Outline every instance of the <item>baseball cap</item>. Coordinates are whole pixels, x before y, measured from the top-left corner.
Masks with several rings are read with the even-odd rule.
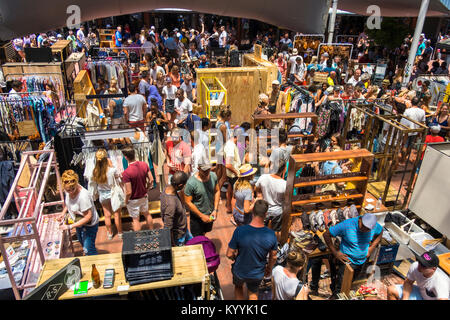
[[[367,228],[371,230],[376,226],[377,220],[376,216],[375,215],[370,213],[367,213],[362,216],[362,224]]]
[[[439,124],[437,124],[432,126],[431,125],[430,130],[435,133],[439,133],[441,130],[441,128]]]
[[[203,170],[201,171],[206,171],[211,169],[212,167],[210,163],[202,163],[198,165],[198,169]]]
[[[424,253],[419,257],[417,259],[420,264],[425,267],[428,268],[438,267],[439,265],[439,259],[433,252],[429,251]]]
[[[322,56],[327,57],[329,57],[329,55],[326,51]]]
[[[297,55],[298,54],[298,50],[299,49],[295,48],[293,50],[293,55]]]
[[[277,80],[273,80],[272,83],[272,85],[280,85],[280,82]]]

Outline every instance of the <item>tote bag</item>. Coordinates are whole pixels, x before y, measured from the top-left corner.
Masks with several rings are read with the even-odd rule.
[[[115,212],[121,208],[125,207],[125,195],[123,190],[117,182],[116,178],[114,178],[114,185],[112,189],[111,190],[111,205],[113,212]]]

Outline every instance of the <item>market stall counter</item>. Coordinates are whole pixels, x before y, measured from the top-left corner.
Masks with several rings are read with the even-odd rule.
[[[112,295],[125,295],[131,292],[143,291],[171,287],[182,286],[202,283],[202,298],[209,299],[208,289],[209,287],[209,275],[203,249],[201,245],[193,245],[181,247],[173,247],[172,252],[173,270],[174,276],[169,280],[153,282],[132,286],[125,280],[125,276],[121,253],[103,254],[99,255],[78,257],[81,265],[81,277],[80,281],[92,281],[91,276],[92,266],[94,263],[100,275],[101,285],[98,289],[91,287],[86,294],[80,295],[74,295],[74,290],[69,289],[59,297],[59,300],[96,297]],[[42,284],[70,262],[74,259],[72,258],[62,258],[64,259],[50,260],[46,261],[42,269],[37,286]],[[115,271],[113,287],[108,289],[103,289],[103,283],[105,270],[113,267]]]

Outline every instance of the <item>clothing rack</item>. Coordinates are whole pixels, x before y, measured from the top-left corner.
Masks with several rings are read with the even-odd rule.
[[[97,70],[104,78],[105,74],[102,74],[102,70],[106,71],[106,77],[109,81],[114,77],[118,82],[118,86],[128,92],[128,85],[131,81],[130,74],[130,70],[128,66],[128,58],[124,57],[91,57],[91,60],[87,60],[85,69],[88,71],[92,84],[96,84]],[[97,69],[96,66],[103,66],[105,69],[108,63],[113,69],[114,74],[110,74],[111,70],[101,69]],[[120,70],[115,70],[115,69],[119,63]]]
[[[67,108],[63,107],[57,109],[53,102],[48,97],[41,94],[40,96],[24,96],[19,98],[15,97],[11,98],[4,95],[0,96],[0,122],[5,133],[12,134],[17,129],[22,136],[34,136],[37,134],[45,143],[51,138],[53,130],[56,130],[57,123],[68,115]],[[23,94],[26,95],[25,91]]]
[[[294,88],[298,91],[302,93],[304,95],[310,97],[310,96],[309,92],[305,89],[295,84],[294,83],[293,81],[289,80],[287,80],[286,83],[290,86]],[[312,96],[311,99],[313,99]]]
[[[61,77],[61,74],[56,72],[34,72],[32,73],[27,74],[21,73],[9,73],[4,76],[6,81],[7,77],[12,77],[14,81],[15,80],[22,78],[38,77],[47,75],[51,76],[55,76],[56,80],[60,82],[58,85],[60,90],[57,90],[59,88],[55,88],[58,92],[55,92],[62,105],[65,101],[65,86],[64,81]],[[33,92],[40,92],[38,91],[30,91],[30,93]],[[50,76],[48,80],[52,80]],[[27,92],[23,92],[24,94]],[[42,91],[45,92],[47,91]]]

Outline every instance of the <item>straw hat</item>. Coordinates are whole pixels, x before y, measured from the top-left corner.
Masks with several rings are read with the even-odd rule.
[[[243,164],[239,169],[239,178],[247,177],[252,175],[256,173],[257,171],[258,170],[254,168],[249,164]]]

